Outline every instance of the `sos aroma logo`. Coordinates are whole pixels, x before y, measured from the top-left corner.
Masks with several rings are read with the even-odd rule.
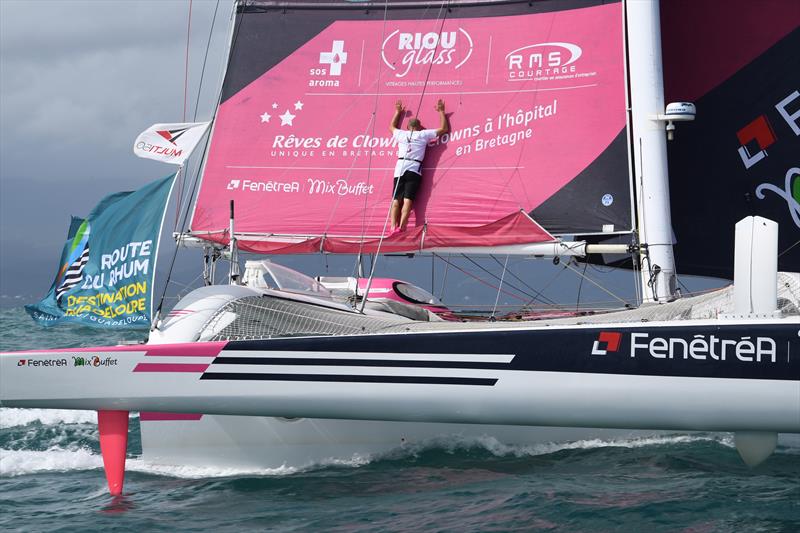
[[[417,65],[453,65],[453,69],[458,69],[468,61],[473,52],[473,41],[468,32],[460,28],[458,30],[438,33],[434,32],[423,33],[419,32],[414,33],[402,32],[398,30],[393,31],[383,42],[381,53],[384,63],[395,72],[395,77],[402,78],[409,74],[412,68]]]

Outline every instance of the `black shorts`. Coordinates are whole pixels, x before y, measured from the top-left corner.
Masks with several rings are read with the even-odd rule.
[[[416,194],[421,182],[422,176],[415,172],[408,170],[403,173],[402,176],[394,178],[394,199],[401,200],[404,198],[411,200],[415,199]]]

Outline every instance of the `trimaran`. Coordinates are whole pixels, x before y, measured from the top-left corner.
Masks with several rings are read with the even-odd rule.
[[[209,264],[223,251],[235,260],[239,250],[265,254],[426,252],[585,257],[603,263],[628,258],[642,270],[642,304],[638,309],[523,322],[453,322],[396,302],[345,303],[319,285],[269,262],[249,261],[242,276],[232,267],[230,284],[197,288],[156,322],[145,344],[0,354],[0,400],[3,406],[96,410],[106,472],[112,494],[122,490],[129,411],[141,411],[144,454],[158,460],[225,460],[227,453],[275,465],[298,458],[342,455],[388,448],[409,439],[455,432],[487,433],[511,442],[585,438],[616,430],[734,431],[737,448],[748,463],[756,464],[773,453],[778,433],[800,433],[800,276],[778,272],[778,264],[796,268],[800,170],[796,166],[800,98],[795,68],[763,91],[772,106],[758,118],[736,117],[732,150],[741,174],[768,164],[781,172],[772,183],[751,188],[752,214],[766,213],[777,222],[751,215],[736,225],[736,254],[734,287],[697,297],[678,298],[672,232],[711,208],[709,197],[671,217],[682,198],[669,200],[667,139],[679,121],[695,119],[693,103],[664,106],[661,27],[678,19],[655,0],[622,2],[276,2],[251,0],[237,4],[229,60],[189,231],[179,234],[179,242],[203,245]],[[394,100],[418,101],[421,110],[443,97],[453,112],[451,133],[429,148],[422,193],[408,232],[387,237],[386,217],[395,152],[385,132]],[[757,42],[771,72],[798,40],[797,12],[786,2],[775,36]],[[705,23],[703,7],[694,6],[680,22],[689,28]],[[721,225],[712,241],[731,244],[735,228]],[[699,120],[678,132],[702,145]],[[742,209],[722,204],[717,216],[726,223]],[[756,60],[731,79],[759,75]],[[89,371],[71,360],[109,361]],[[732,261],[730,245],[725,255],[702,264]],[[160,135],[175,146],[176,132]]]

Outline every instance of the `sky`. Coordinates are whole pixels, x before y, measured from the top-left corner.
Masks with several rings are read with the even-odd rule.
[[[85,216],[102,197],[113,192],[134,189],[175,171],[173,166],[134,157],[131,149],[137,135],[155,122],[183,122],[185,70],[189,0],[144,0],[34,1],[0,0],[0,296],[42,297],[52,281],[71,216]],[[192,0],[187,122],[193,118],[199,87],[202,91],[196,120],[208,120],[212,115],[227,43],[232,2],[221,0],[213,32],[205,79],[200,88],[200,75],[217,0]]]
[[[175,170],[174,166],[134,157],[131,147],[137,135],[154,123],[183,122],[186,105],[186,121],[203,121],[211,119],[218,95],[229,36],[232,2],[221,0],[212,26],[217,0],[192,0],[188,84],[184,84],[190,0],[38,0],[34,1],[0,0],[0,306],[15,306],[36,301],[46,293],[55,274],[71,215],[85,216],[102,197],[113,192],[136,189]],[[381,258],[384,276],[404,278],[430,290],[454,279],[458,269],[439,263],[431,275],[431,260],[417,261],[414,266],[405,258]],[[533,277],[525,282],[549,287],[549,291],[584,290],[584,297],[595,288],[572,273],[562,275],[563,267],[556,269],[546,260],[533,267],[530,259],[511,259],[512,268]],[[353,258],[319,256],[281,259],[283,263],[311,274],[352,275]],[[469,277],[454,289],[462,303],[480,293],[483,301],[493,302],[498,278],[485,284]],[[202,262],[198,250],[179,254],[177,271],[199,274]],[[168,264],[173,248],[168,240],[161,250],[159,272]],[[632,285],[630,273],[624,273],[610,281],[614,285]],[[202,85],[200,75],[210,34],[209,54]],[[482,260],[499,275],[502,268],[491,258]],[[168,214],[165,232],[171,232],[175,219],[174,211]],[[521,303],[526,297],[509,299],[503,294],[500,303]],[[475,270],[474,264],[461,262],[463,268]],[[186,86],[189,100],[183,100]]]

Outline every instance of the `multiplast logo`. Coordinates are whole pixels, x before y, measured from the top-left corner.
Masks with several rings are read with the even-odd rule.
[[[169,130],[157,130],[156,133],[172,144],[177,146],[177,141],[184,133],[191,128],[185,127],[177,129]]]
[[[610,352],[616,352],[619,348],[621,340],[622,334],[618,332],[602,332],[598,335],[598,339],[594,341],[591,355],[606,355]]]
[[[405,77],[415,65],[453,65],[453,70],[458,69],[468,61],[473,51],[473,39],[466,30],[459,28],[458,30],[438,33],[434,32],[402,32],[396,29],[383,41],[381,53],[384,63],[395,72],[395,76],[399,78]]]

